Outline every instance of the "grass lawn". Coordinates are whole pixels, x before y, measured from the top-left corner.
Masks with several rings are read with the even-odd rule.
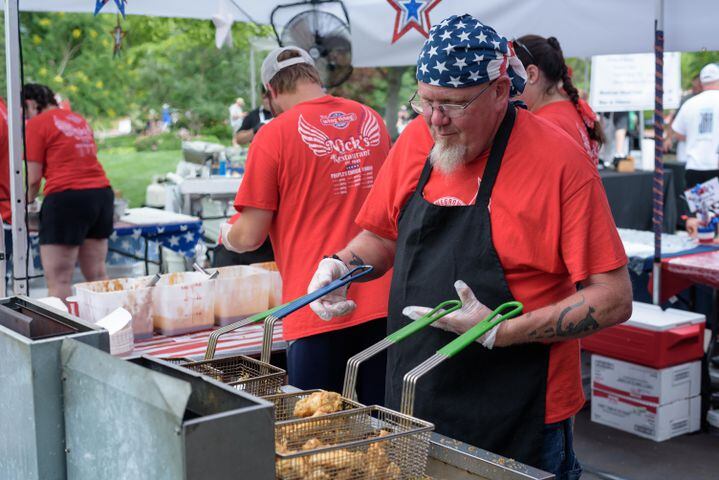
[[[152,152],[148,151],[138,152],[132,147],[105,148],[101,146],[98,153],[98,157],[106,172],[115,191],[121,192],[122,197],[129,201],[129,207],[139,207],[144,203],[146,187],[151,183],[154,175],[162,175],[170,172],[174,172],[178,163],[182,158],[182,152],[178,150]]]

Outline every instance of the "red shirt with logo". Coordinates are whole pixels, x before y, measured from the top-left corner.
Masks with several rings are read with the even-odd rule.
[[[283,303],[306,294],[308,285],[321,259],[340,250],[361,231],[354,221],[389,150],[390,142],[383,120],[377,113],[360,103],[328,95],[298,105],[283,113],[259,130],[250,146],[244,176],[235,200],[235,207],[239,212],[244,206],[275,211],[270,231],[276,261],[283,280]],[[372,282],[351,284],[347,297],[356,301],[357,308],[353,313],[328,322],[322,320],[308,308],[303,308],[283,321],[284,339],[291,340],[359,324],[387,316],[390,273]]]
[[[587,129],[577,108],[569,99],[548,104],[533,112],[538,116],[547,120],[558,127],[565,132],[582,147],[595,165],[598,163],[600,145],[595,141],[590,139]]]
[[[7,224],[11,223],[11,197],[10,184],[9,161],[9,143],[8,136],[7,107],[3,100],[0,99],[0,214],[3,222]]]
[[[599,175],[581,148],[553,126],[520,108],[493,190],[489,207],[493,242],[513,296],[525,306],[526,313],[559,301],[576,292],[575,284],[593,274],[604,273],[625,265],[627,260],[613,220]],[[385,238],[397,240],[399,212],[416,188],[423,167],[433,143],[429,130],[423,118],[419,117],[408,125],[392,149],[357,219],[358,225]],[[566,419],[581,409],[584,399],[581,383],[579,340],[569,340],[551,345],[546,398],[546,423],[552,423]],[[479,158],[446,176],[434,168],[423,193],[425,199],[438,205],[460,206],[474,203],[489,154],[485,151]]]
[[[27,154],[28,161],[42,163],[45,182],[43,192],[46,196],[50,194],[67,190],[82,190],[109,187],[110,183],[97,157],[97,150],[92,129],[82,117],[76,113],[54,108],[43,112],[27,121],[26,128]]]

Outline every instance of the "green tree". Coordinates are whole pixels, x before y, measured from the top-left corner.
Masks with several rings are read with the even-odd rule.
[[[218,50],[214,44],[214,27],[210,21],[131,16],[119,20],[125,34],[121,55],[113,56],[113,32],[118,20],[115,16],[105,15],[23,12],[20,17],[25,82],[43,83],[70,100],[73,108],[94,121],[128,115],[142,117],[151,109],[159,110],[164,102],[183,112],[189,111],[195,126],[221,124],[227,115],[227,107],[238,96],[248,97],[250,92],[248,50],[250,37],[268,34],[268,28],[245,23],[235,23],[233,27],[234,48]],[[0,41],[2,61],[4,61],[4,30]],[[5,89],[4,68],[0,77],[0,88]]]
[[[719,52],[715,51],[702,51],[682,54],[681,64],[682,82],[682,89],[689,89],[691,86],[691,82],[694,77],[699,74],[700,70],[709,63],[715,62],[719,62]]]
[[[249,70],[249,39],[254,36],[267,34],[267,29],[246,23],[236,23],[233,27],[233,48],[216,49],[214,45],[215,29],[211,22],[174,19],[159,19],[140,17],[133,19],[133,29],[146,33],[139,40],[134,38],[130,53],[131,63],[142,91],[141,101],[147,106],[156,108],[165,102],[184,113],[189,112],[188,125],[196,130],[199,125],[208,126],[227,123],[228,107],[239,95],[248,98],[250,93]]]
[[[402,67],[356,68],[349,80],[342,85],[332,90],[333,94],[356,100],[373,108],[384,117],[391,137],[397,137],[396,123],[398,111],[401,105],[407,104],[408,100],[416,89],[416,81],[414,76],[415,68],[412,66]]]
[[[112,58],[113,43],[111,33],[116,21],[112,16],[105,15],[94,17],[88,14],[38,13],[21,13],[21,33],[25,82],[44,83],[70,101],[74,109],[91,118],[104,117],[111,118],[128,113],[128,90],[132,84],[128,80],[131,75],[124,57]]]

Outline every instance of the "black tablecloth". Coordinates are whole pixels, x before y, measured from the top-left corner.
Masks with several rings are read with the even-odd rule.
[[[682,163],[674,161],[665,161],[664,166],[665,170],[670,170],[673,172],[675,191],[677,197],[681,196],[686,189],[685,182],[685,163]]]
[[[691,215],[686,200],[683,198],[684,192],[687,189],[685,181],[685,163],[682,163],[674,161],[665,161],[664,166],[666,170],[671,170],[673,173],[677,211],[678,218],[682,215]],[[684,222],[679,220],[678,224],[683,229]]]
[[[652,190],[653,172],[643,171],[628,173],[622,173],[604,170],[600,174],[617,227],[641,230],[652,230]],[[677,206],[674,183],[674,176],[672,170],[665,170],[664,175],[664,213],[663,230],[667,233],[673,233],[676,227],[677,219]]]

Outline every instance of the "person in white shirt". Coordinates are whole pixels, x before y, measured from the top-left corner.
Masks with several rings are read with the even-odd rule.
[[[690,99],[702,92],[702,85],[699,76],[698,71],[692,79],[690,91],[682,97],[679,106],[676,111],[672,113],[666,121],[668,125],[671,125],[679,110],[681,110],[684,104]],[[678,141],[676,144],[676,161],[685,165],[687,161],[686,156],[686,145],[684,141]],[[664,151],[669,152],[674,143],[671,137],[667,137],[665,141],[665,147]]]
[[[245,115],[244,110],[245,102],[242,97],[238,97],[235,102],[229,107],[230,119],[230,123],[232,130],[233,134],[237,132],[242,124]]]
[[[700,75],[703,91],[688,100],[678,112],[669,129],[670,138],[685,142],[686,169],[685,174],[686,187],[691,188],[699,183],[703,183],[711,178],[719,176],[719,65],[712,63],[707,65],[701,70]]]

